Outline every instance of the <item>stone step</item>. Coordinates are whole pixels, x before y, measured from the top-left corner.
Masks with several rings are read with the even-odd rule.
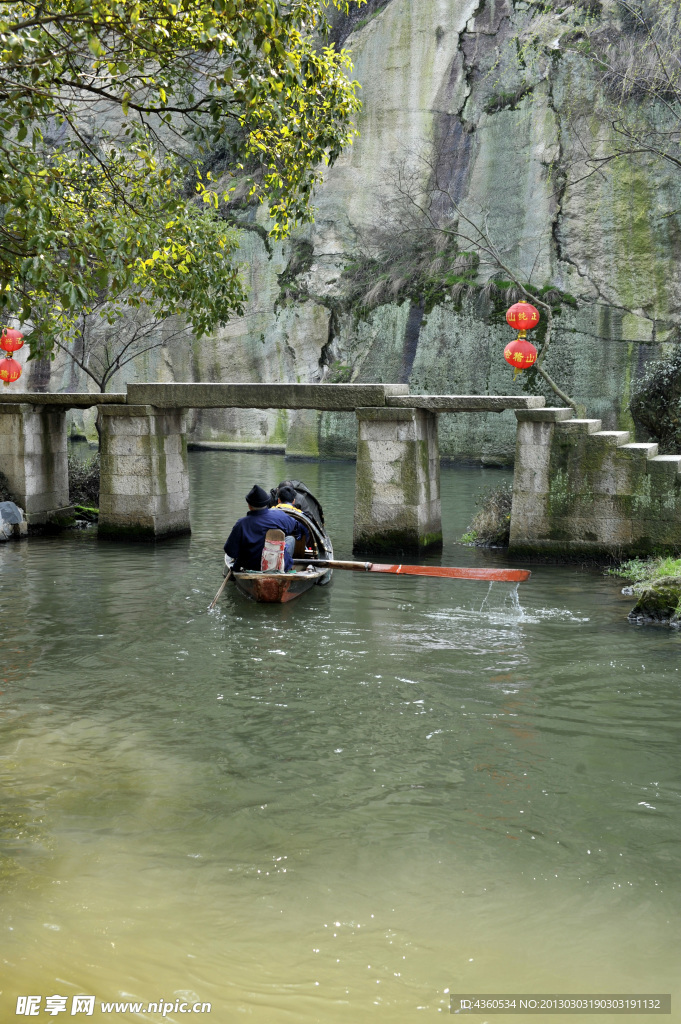
[[[681,455],[671,454],[673,455],[656,455],[649,459],[647,463],[648,472],[657,473],[664,473],[673,476],[678,475],[681,471]]]
[[[547,407],[539,408],[516,410],[515,414],[518,422],[557,422],[570,420],[574,414],[572,409],[563,407]]]
[[[619,450],[626,453],[634,458],[640,458],[648,460],[652,459],[658,455],[658,443],[629,443],[620,446]]]
[[[558,429],[569,433],[593,435],[595,433],[599,432],[603,422],[599,419],[584,419],[576,418],[566,420],[558,424]]]
[[[591,436],[595,439],[602,440],[604,443],[611,444],[617,447],[624,445],[630,440],[630,431],[596,431]]]

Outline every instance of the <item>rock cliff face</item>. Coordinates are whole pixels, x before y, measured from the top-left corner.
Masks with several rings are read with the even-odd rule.
[[[650,357],[670,350],[681,318],[680,252],[681,172],[640,158],[621,158],[590,175],[584,152],[605,152],[611,129],[603,89],[564,42],[565,15],[536,13],[529,3],[498,0],[375,0],[336,25],[336,37],[352,49],[364,106],[359,121],[360,136],[331,170],[318,194],[316,221],[268,254],[258,233],[243,231],[242,254],[251,294],[247,314],[210,339],[155,351],[134,366],[129,379],[409,382],[412,392],[509,394],[522,390],[501,355],[510,333],[500,314],[505,296],[483,288],[460,293],[443,288],[420,301],[406,282],[368,274],[364,299],[348,298],[343,268],[354,254],[391,235],[408,249],[411,231],[394,181],[400,167],[423,189],[437,177],[446,192],[478,224],[485,224],[498,250],[521,278],[539,287],[550,285],[575,298],[562,304],[546,369],[608,429],[633,427],[627,406],[631,378]],[[289,455],[351,456],[355,445],[354,415],[339,414],[214,411],[194,416],[196,437],[244,441],[286,441]],[[513,414],[441,416],[440,435],[442,455],[502,463],[513,459],[515,424]],[[595,2],[582,19],[616,19],[616,8]],[[64,386],[69,369],[58,365],[51,386]],[[477,268],[478,282],[499,274],[493,265]],[[441,194],[434,208],[441,220],[451,215]],[[266,211],[253,212],[264,225]]]

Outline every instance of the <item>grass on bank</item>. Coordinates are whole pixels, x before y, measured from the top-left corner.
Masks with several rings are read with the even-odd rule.
[[[630,580],[635,586],[640,585],[645,586],[664,577],[681,577],[681,558],[674,558],[670,556],[659,556],[645,559],[636,558],[623,562],[619,566],[607,568],[606,574],[620,577]]]
[[[677,627],[681,626],[681,559],[669,556],[659,556],[645,559],[636,558],[623,562],[619,566],[610,568],[607,573],[631,581],[631,586],[624,588],[623,593],[634,595],[637,599],[634,607],[628,615],[631,620],[639,622],[658,622]]]

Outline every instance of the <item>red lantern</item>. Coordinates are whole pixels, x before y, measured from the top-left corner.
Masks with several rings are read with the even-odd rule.
[[[540,315],[537,309],[529,303],[524,301],[521,301],[516,303],[507,310],[506,317],[507,323],[516,330],[523,332],[522,336],[524,337],[524,332],[530,329],[536,327],[540,319]]]
[[[537,350],[534,345],[522,338],[518,337],[507,344],[504,350],[504,358],[515,369],[514,380],[519,372],[532,366],[535,362],[537,358]]]
[[[24,343],[24,336],[20,331],[8,328],[3,328],[0,338],[0,348],[7,352],[12,352],[21,348]]]
[[[19,379],[22,373],[21,365],[14,359],[8,357],[0,360],[0,378],[6,386],[14,382]]]

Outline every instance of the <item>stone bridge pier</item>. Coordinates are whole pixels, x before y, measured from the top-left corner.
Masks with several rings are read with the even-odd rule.
[[[67,443],[65,421],[66,409],[47,405],[39,406],[21,401],[0,404],[0,472],[5,476],[9,489],[25,512],[29,524],[44,524],[48,519],[57,520],[70,514],[67,457]]]
[[[126,537],[131,539],[148,540],[190,532],[189,488],[184,413],[184,409],[159,409],[149,405],[122,404],[102,406],[99,411],[100,435],[100,486],[98,531],[100,535]]]
[[[357,408],[358,429],[353,547],[357,551],[375,552],[388,551],[418,551],[442,546],[439,451],[436,414],[425,410],[411,407]]]

